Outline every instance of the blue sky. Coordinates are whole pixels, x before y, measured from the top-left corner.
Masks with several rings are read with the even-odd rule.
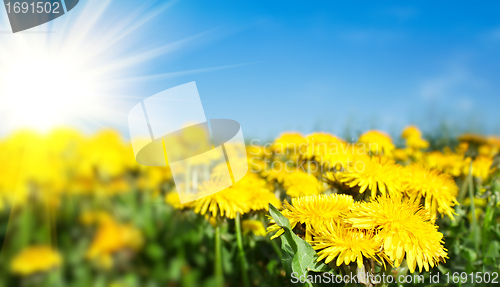
[[[457,1],[421,1],[413,3],[400,1],[216,1],[179,1],[151,22],[151,35],[163,36],[164,29],[173,24],[176,36],[180,38],[216,28],[206,36],[209,40],[166,62],[160,62],[156,68],[171,72],[194,69],[244,64],[240,66],[201,73],[191,74],[167,80],[155,87],[160,89],[192,80],[196,81],[208,116],[233,118],[241,122],[247,135],[271,137],[284,130],[296,130],[308,132],[318,128],[341,134],[349,123],[354,129],[379,128],[394,131],[409,123],[416,123],[429,128],[439,121],[447,120],[452,124],[465,127],[480,123],[488,133],[499,129],[500,78],[500,3],[492,1],[478,5]]]
[[[356,130],[377,128],[396,133],[407,124],[415,123],[428,130],[443,121],[462,128],[479,126],[487,133],[500,133],[500,117],[497,111],[500,101],[500,3],[493,1],[478,3],[455,1],[256,1],[180,0],[175,2],[145,1],[151,5],[140,14],[153,13],[166,4],[172,4],[124,39],[128,46],[124,52],[133,53],[176,42],[178,47],[167,53],[161,53],[143,63],[134,71],[137,76],[159,74],[127,90],[135,97],[146,97],[168,88],[195,80],[208,118],[230,118],[240,122],[247,137],[273,138],[283,131],[296,130],[306,133],[316,130],[324,130],[342,135],[348,126]],[[114,10],[109,10],[105,16],[109,21],[123,18],[138,12],[136,0],[113,1]],[[132,100],[113,107],[124,116],[122,123],[126,123],[126,112],[136,103]],[[84,0],[70,13],[76,13],[86,4]]]

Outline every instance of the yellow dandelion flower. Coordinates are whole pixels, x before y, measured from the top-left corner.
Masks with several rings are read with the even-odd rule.
[[[381,131],[373,130],[365,133],[360,136],[358,143],[367,144],[370,152],[374,154],[381,155],[379,154],[391,155],[395,147],[390,136],[386,133]]]
[[[319,181],[314,175],[310,174],[300,171],[295,171],[297,172],[290,173],[285,179],[283,184],[287,194],[291,197],[298,197],[310,195],[319,194],[322,192],[322,185]]]
[[[481,155],[477,156],[472,162],[472,175],[479,178],[484,179],[488,178],[491,173],[492,173],[494,169],[492,167],[494,160],[492,157]],[[463,167],[463,173],[465,174],[469,174],[471,158],[466,158]]]
[[[394,163],[394,161],[386,157],[367,157],[360,163],[364,163],[361,165],[357,163],[350,171],[339,173],[337,177],[340,182],[346,184],[351,188],[356,186],[359,187],[359,193],[363,193],[368,189],[371,193],[371,197],[374,198],[379,193],[383,195],[389,194],[392,196],[401,196],[401,183],[400,179],[402,167]]]
[[[251,210],[256,211],[263,210],[268,211],[269,207],[269,203],[273,204],[277,208],[281,207],[281,203],[279,199],[275,195],[275,194],[268,189],[266,180],[265,180],[254,173],[247,173],[245,177],[244,177],[230,188],[238,190],[242,195],[243,193],[247,194],[246,198],[246,203]]]
[[[425,165],[431,168],[437,169],[441,171],[457,177],[461,175],[463,170],[464,160],[463,155],[459,153],[453,153],[450,149],[446,149],[444,153],[440,151],[436,151],[430,152],[425,154],[423,161]]]
[[[122,224],[112,220],[101,223],[98,228],[95,236],[86,254],[87,258],[98,261],[104,267],[111,267],[112,263],[111,259],[111,255],[120,250],[131,250],[136,251],[143,245],[143,238],[140,230],[129,224]]]
[[[178,193],[174,190],[169,192],[165,195],[165,202],[170,205],[176,209],[184,209],[190,206],[190,203],[181,204]]]
[[[478,149],[478,153],[483,156],[492,157],[494,157],[499,151],[499,147],[495,145],[489,144],[485,144],[487,145],[481,145]]]
[[[497,153],[500,148],[500,137],[496,136],[490,136],[489,135],[488,140],[489,145],[493,147],[494,150],[496,148]]]
[[[394,159],[401,161],[404,161],[402,162],[409,160],[410,153],[408,149],[398,149],[400,148],[393,150],[393,155]]]
[[[25,276],[40,272],[45,272],[53,269],[59,267],[62,263],[62,259],[59,253],[49,246],[42,245],[38,246],[31,246],[26,248],[14,257],[11,263],[11,270],[13,273]]]
[[[275,161],[270,165],[266,165],[263,169],[261,175],[267,179],[267,181],[272,182],[270,181],[275,181],[279,183],[283,183],[284,181],[291,172],[289,168],[285,166],[287,164],[286,163],[279,161]]]
[[[456,153],[460,154],[462,155],[466,153],[469,148],[469,144],[466,142],[460,142],[455,149]]]
[[[292,198],[291,205],[285,201],[282,214],[289,219],[292,230],[298,223],[306,225],[306,240],[311,240],[311,229],[321,228],[325,223],[330,222],[337,223],[343,215],[349,212],[354,203],[352,196],[341,194],[332,194],[330,195],[315,195],[296,198]],[[284,232],[279,226],[275,224],[274,220],[271,220],[271,224],[268,228],[268,232],[278,231],[271,239],[278,237]]]
[[[349,228],[344,225],[336,225],[330,222],[321,229],[313,232],[314,239],[310,242],[314,250],[317,250],[318,257],[317,261],[320,261],[324,259],[327,264],[336,258],[336,265],[339,266],[343,264],[347,265],[355,261],[360,269],[363,265],[363,259],[373,259],[379,261],[376,257],[383,257],[379,252],[381,245],[380,239],[375,238],[373,231],[364,231],[357,229]]]
[[[325,156],[328,156],[335,153],[339,151],[339,146],[345,144],[344,140],[331,134],[327,133],[312,133],[306,137],[307,145],[305,153],[303,153],[300,155],[306,159],[315,159],[320,162],[322,162],[325,160]]]
[[[271,203],[276,206],[280,206],[279,200],[275,196],[274,194],[267,189],[265,180],[253,173],[247,173],[242,179],[232,186],[221,191],[196,200],[189,204],[194,208],[194,212],[203,215],[209,214],[214,217],[220,216],[234,219],[238,213],[243,214],[251,211],[268,210],[268,204]]]
[[[272,148],[276,154],[281,154],[290,153],[295,154],[301,152],[301,149],[305,148],[306,144],[306,138],[302,134],[295,132],[289,132],[287,133],[283,133],[273,142]]]
[[[429,210],[432,216],[435,217],[437,213],[444,214],[453,219],[454,210],[453,207],[457,204],[456,197],[458,193],[458,188],[454,180],[450,175],[431,169],[419,164],[414,164],[406,167],[402,179],[404,189],[411,198],[419,201],[423,198],[425,202],[424,207]]]
[[[474,199],[474,203],[476,207],[485,207],[487,204],[487,199],[483,198],[479,198],[475,197]],[[468,197],[464,200],[463,204],[466,206],[470,206],[471,205],[471,201],[470,197]]]
[[[266,149],[266,147],[255,145],[247,145],[246,148],[247,157],[250,158],[258,157],[259,158],[263,158],[267,155],[271,155],[272,153],[270,150]]]
[[[245,235],[251,232],[256,236],[266,236],[266,230],[262,222],[258,220],[252,220],[248,219],[250,220],[243,220],[242,222],[242,226],[243,234]]]
[[[80,216],[80,220],[84,225],[103,224],[107,222],[111,222],[113,220],[112,216],[108,213],[103,211],[84,211]]]
[[[281,208],[281,203],[279,199],[267,188],[262,187],[254,190],[248,190],[249,194],[248,203],[250,209],[254,211],[260,211],[258,210],[268,211],[270,203],[277,208]]]
[[[420,138],[413,137],[411,138],[406,139],[406,145],[411,148],[416,150],[428,148],[430,144],[429,143],[427,140]]]
[[[422,135],[421,131],[416,126],[412,125],[408,126],[403,130],[401,137],[405,139],[412,138],[420,138]]]
[[[228,188],[223,190],[205,197],[199,199],[192,202],[192,206],[194,207],[194,212],[203,215],[210,215],[213,217],[226,217],[232,219],[236,217],[237,213],[243,214],[249,211],[250,209],[247,203],[248,195],[239,193],[236,189]]]
[[[480,146],[481,145],[486,144],[488,143],[488,139],[482,135],[476,134],[467,133],[460,136],[459,136],[458,140],[461,142],[468,143],[468,144]]]
[[[423,267],[428,271],[429,267],[433,267],[447,258],[447,251],[443,246],[443,234],[438,231],[438,227],[431,221],[430,214],[420,206],[417,202],[407,199],[401,200],[388,197],[380,197],[373,201],[355,204],[352,208],[352,212],[348,215],[347,220],[355,228],[372,230],[376,231],[376,237],[382,241],[383,251],[390,260],[394,262],[394,266],[399,267],[404,259],[406,259],[409,269],[413,274],[417,265],[421,272]]]

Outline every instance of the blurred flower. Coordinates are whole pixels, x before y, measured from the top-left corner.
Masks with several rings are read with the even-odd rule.
[[[112,222],[113,219],[109,213],[102,211],[84,211],[80,216],[80,221],[85,225],[90,226],[88,225],[103,224],[108,222]]]
[[[58,267],[62,264],[62,259],[58,252],[53,249],[49,246],[39,245],[41,246],[31,246],[24,249],[19,254],[15,256],[11,263],[11,270],[13,273],[25,276],[40,272],[46,272]]]
[[[464,163],[464,159],[463,154],[450,152],[452,151],[448,149],[445,149],[445,152],[437,151],[429,152],[425,154],[423,161],[425,165],[431,168],[434,168],[447,173],[453,176],[457,177],[461,175],[463,170]]]
[[[166,203],[172,206],[177,209],[183,209],[188,207],[189,205],[189,203],[183,204],[181,204],[178,193],[174,190],[169,192],[168,192],[165,197],[165,199]]]
[[[271,166],[267,165],[264,168],[262,173],[260,174],[267,179],[267,181],[271,182],[275,181],[279,183],[283,183],[290,173],[291,173],[285,165],[286,165],[286,163],[279,161],[274,161]],[[279,166],[281,168],[272,168],[275,166]],[[276,162],[280,163],[279,165],[274,163],[278,163]]]
[[[129,224],[122,224],[110,219],[100,222],[95,236],[88,250],[86,255],[89,259],[97,261],[102,268],[109,268],[113,265],[112,255],[118,251],[125,250],[137,251],[143,245],[143,238],[140,230]]]
[[[483,144],[487,144],[488,143],[488,139],[485,137],[481,135],[477,134],[466,133],[458,137],[458,139],[460,142],[469,143],[467,144],[479,146]]]
[[[407,149],[402,149],[398,148],[393,151],[393,155],[394,159],[402,161],[407,161],[409,158],[409,153]]]
[[[480,208],[476,208],[475,211],[475,220],[478,221],[483,212],[484,211]],[[472,216],[472,211],[470,211],[467,213],[467,217],[469,220],[469,222],[472,222],[473,221]]]
[[[443,234],[438,232],[438,228],[431,220],[429,213],[421,208],[419,204],[413,201],[406,199],[402,201],[397,198],[393,198],[382,196],[370,202],[364,202],[355,204],[352,208],[352,212],[348,216],[347,221],[351,223],[354,228],[364,229],[376,231],[376,238],[382,241],[383,251],[394,264],[398,268],[406,257],[409,270],[413,273],[417,265],[422,272],[422,268],[429,272],[429,266],[433,267],[447,258],[446,250],[443,246]]]
[[[374,154],[379,155],[392,155],[393,150],[395,149],[395,145],[393,143],[391,137],[386,133],[381,131],[373,130],[365,133],[360,136],[358,143],[366,144],[368,146],[368,150]]]
[[[331,134],[327,133],[321,133],[312,133],[306,137],[307,145],[305,153],[301,153],[301,157],[309,160],[314,159],[321,163],[326,159],[324,158],[329,156],[329,155],[337,153],[340,148],[339,146],[345,144],[344,140]]]
[[[402,133],[402,137],[406,140],[406,146],[412,150],[417,151],[415,150],[425,149],[429,147],[429,142],[423,139],[421,131],[415,126],[409,126],[404,129]]]
[[[419,201],[423,198],[425,203],[424,204],[425,209],[429,210],[431,215],[435,217],[437,213],[444,214],[453,219],[454,210],[453,207],[458,203],[456,199],[458,192],[458,188],[454,180],[450,175],[425,167],[420,164],[414,164],[404,168],[404,174],[402,178],[403,182],[403,188],[411,198]]]
[[[285,189],[287,194],[291,197],[298,197],[310,195],[318,194],[322,192],[322,185],[315,176],[301,171],[298,171],[291,173],[286,176],[283,185]]]
[[[243,220],[242,222],[242,226],[243,234],[245,235],[251,232],[256,236],[266,236],[266,230],[264,227],[262,222],[258,220]]]
[[[405,139],[412,138],[420,138],[422,135],[421,131],[416,126],[410,125],[411,126],[407,126],[403,131],[401,136]]]
[[[474,199],[474,203],[476,207],[485,207],[487,203],[487,199],[475,197]],[[470,197],[468,197],[464,200],[463,205],[468,206],[472,205],[471,204],[471,200]]]
[[[489,177],[489,175],[493,172],[493,168],[492,168],[494,160],[492,157],[482,155],[477,156],[472,162],[472,175],[479,178],[483,180]],[[463,173],[465,174],[469,174],[471,166],[470,167],[471,158],[469,157],[465,159],[463,167]]]
[[[282,133],[274,142],[272,146],[273,151],[278,154],[296,154],[301,153],[301,149],[305,148],[307,142],[303,135],[299,133],[293,132],[287,133]]]

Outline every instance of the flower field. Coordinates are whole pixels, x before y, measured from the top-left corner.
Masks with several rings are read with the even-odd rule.
[[[488,286],[500,281],[500,176],[499,165],[500,137],[465,134],[457,138],[442,140],[425,137],[416,126],[408,126],[397,137],[375,130],[364,132],[353,143],[329,133],[316,132],[308,135],[292,132],[283,133],[271,142],[259,145],[247,141],[249,171],[243,179],[221,192],[184,204],[180,204],[169,167],[148,167],[137,164],[130,144],[115,131],[105,130],[88,136],[71,129],[60,129],[44,134],[21,130],[0,140],[2,155],[0,183],[0,286],[358,286]],[[358,275],[358,281],[326,282],[318,279],[349,276]],[[395,281],[381,282],[382,275]],[[410,281],[409,277],[422,279]]]

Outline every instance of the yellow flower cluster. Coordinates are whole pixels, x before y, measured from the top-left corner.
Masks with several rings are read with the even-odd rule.
[[[415,201],[410,199],[392,198],[388,196],[381,196],[370,202],[354,202],[352,197],[348,195],[333,194],[331,195],[315,195],[292,199],[291,205],[286,202],[282,214],[289,219],[292,229],[299,229],[304,228],[304,237],[318,252],[318,261],[325,259],[326,264],[335,259],[337,267],[343,263],[347,265],[355,261],[360,269],[363,263],[363,259],[373,259],[383,264],[387,263],[398,268],[405,258],[411,272],[414,272],[417,264],[420,269],[424,268],[428,270],[448,257],[443,245],[443,236],[431,219],[430,214]],[[283,231],[272,219],[267,232],[276,232],[272,239],[281,235]]]
[[[444,247],[443,235],[435,224],[438,214],[454,219],[459,189],[454,179],[470,174],[480,180],[485,180],[495,171],[494,156],[498,153],[500,145],[497,138],[466,135],[460,138],[460,143],[454,150],[446,148],[442,151],[427,151],[431,143],[424,139],[421,131],[415,125],[403,129],[401,136],[405,145],[397,148],[389,135],[380,131],[369,131],[361,135],[357,143],[349,143],[336,136],[325,133],[316,133],[306,136],[296,133],[282,134],[271,146],[270,153],[266,154],[266,160],[272,161],[265,170],[255,170],[263,177],[274,183],[276,188],[284,198],[291,198],[291,204],[285,199],[281,213],[290,221],[291,228],[300,236],[310,243],[317,252],[319,261],[323,260],[327,263],[335,260],[337,266],[355,263],[361,268],[365,258],[397,267],[405,260],[411,272],[432,268],[447,258],[447,251]],[[271,219],[267,232],[275,232],[271,239],[281,236],[284,231]],[[283,166],[288,168],[286,172],[269,169],[275,166]]]
[[[370,131],[362,134],[357,143],[349,143],[336,136],[325,133],[314,133],[305,137],[297,133],[282,134],[271,146],[270,152],[265,156],[271,163],[264,167],[258,166],[257,172],[269,182],[276,182],[278,189],[291,198],[319,194],[333,191],[352,195],[356,200],[388,195],[393,198],[402,197],[418,200],[430,214],[434,218],[439,214],[453,218],[458,190],[454,177],[467,176],[471,170],[474,177],[485,180],[494,172],[493,157],[498,150],[499,142],[496,138],[475,136],[467,142],[461,138],[462,143],[456,147],[455,153],[449,147],[443,151],[425,151],[429,146],[429,142],[423,139],[421,131],[416,126],[409,126],[403,130],[401,136],[405,141],[406,147],[396,148],[390,136],[380,131]],[[470,146],[470,140],[479,143],[478,155],[472,159],[466,152]]]
[[[194,212],[203,215],[208,215],[215,218],[220,217],[224,217],[234,219],[238,213],[243,214],[258,211],[267,211],[269,203],[280,207],[280,202],[270,190],[265,180],[253,173],[248,173],[242,179],[232,186],[221,191],[191,202],[184,204],[180,204],[177,194],[173,191],[167,195],[167,202],[179,209],[190,208],[194,209]],[[217,182],[210,182],[207,184],[217,184]]]
[[[54,206],[58,204],[60,196],[65,194],[76,195],[91,195],[99,197],[104,197],[131,191],[129,178],[131,174],[139,175],[134,183],[141,189],[157,189],[161,182],[171,178],[168,168],[146,167],[138,165],[135,160],[130,144],[126,143],[116,131],[104,130],[92,136],[86,136],[72,129],[59,129],[46,134],[42,134],[31,131],[19,131],[0,141],[0,148],[3,152],[3,160],[0,166],[0,207],[5,204],[14,205],[21,205],[29,200],[38,200],[46,202]]]

